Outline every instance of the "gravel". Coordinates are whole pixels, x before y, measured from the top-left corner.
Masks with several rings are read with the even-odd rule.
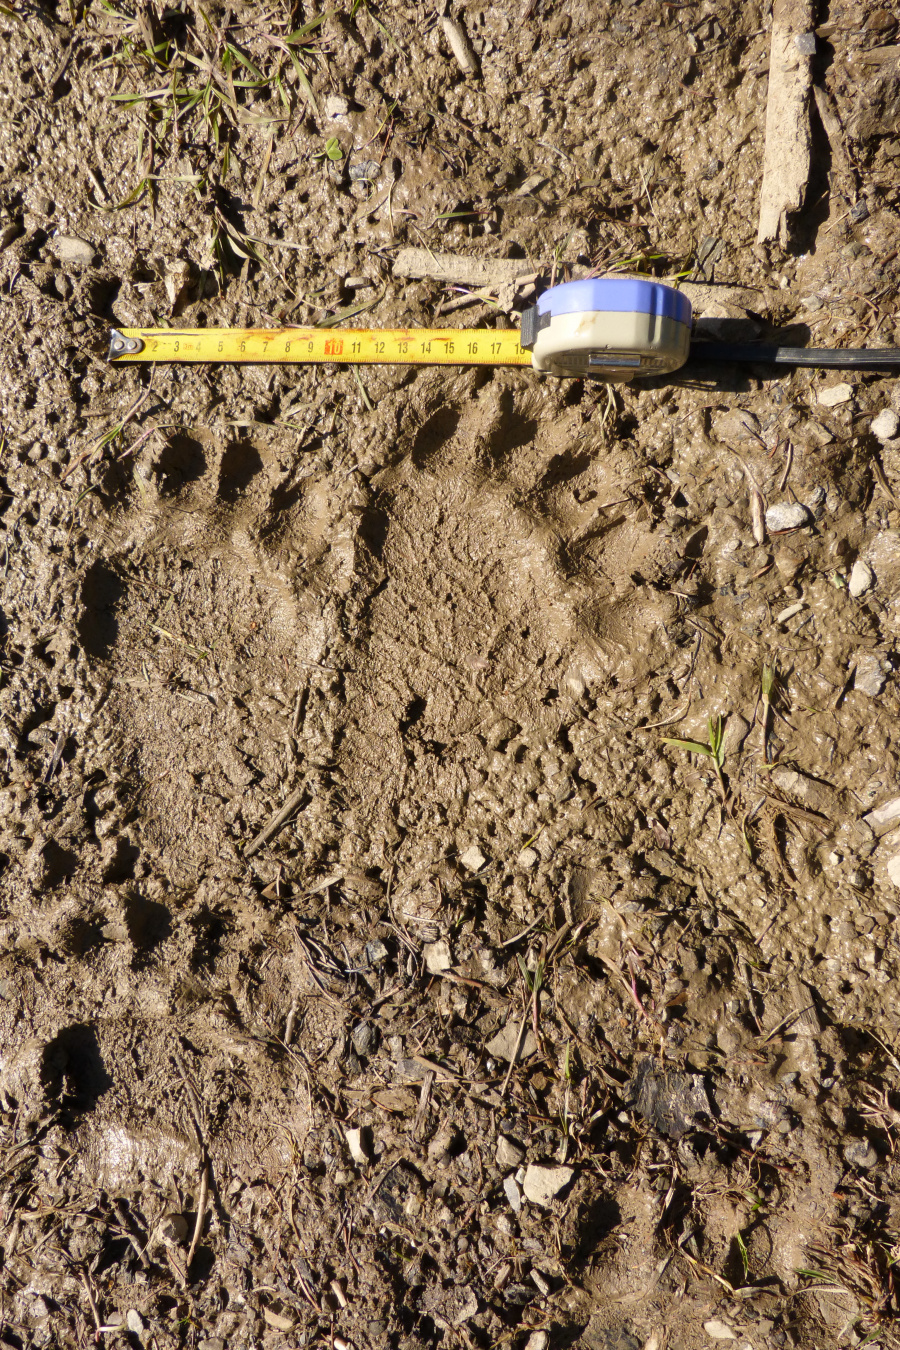
[[[895,438],[900,430],[900,417],[893,409],[885,408],[870,422],[870,429],[879,441],[883,443]]]
[[[864,560],[857,560],[852,566],[848,586],[849,594],[855,598],[859,598],[874,587],[875,577],[872,569]]]
[[[796,529],[812,523],[812,516],[807,506],[799,502],[787,502],[770,506],[765,512],[765,521],[767,529],[772,533],[782,532]]]

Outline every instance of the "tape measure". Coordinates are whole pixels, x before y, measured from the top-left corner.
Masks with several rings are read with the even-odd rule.
[[[229,363],[244,362],[295,364],[335,362],[341,364],[403,364],[531,365],[531,354],[521,347],[519,330],[402,329],[398,330],[327,330],[311,328],[255,329],[128,329],[112,331],[109,356],[116,363],[144,361]]]
[[[109,358],[112,362],[304,363],[527,366],[559,376],[588,376],[621,383],[639,375],[656,375],[677,369],[688,357],[692,308],[685,296],[665,284],[638,280],[596,279],[566,283],[549,289],[523,317],[521,329],[440,329],[326,330],[314,328],[252,329],[185,329],[129,328],[111,331]]]
[[[117,364],[140,362],[371,364],[531,366],[537,371],[564,377],[592,378],[622,384],[636,377],[661,376],[679,369],[687,360],[843,369],[893,369],[900,365],[900,349],[817,349],[785,347],[770,343],[691,342],[692,310],[686,295],[663,283],[636,279],[599,278],[565,283],[547,290],[522,317],[521,329],[323,329],[319,328],[221,329],[127,328],[110,332],[109,360]]]

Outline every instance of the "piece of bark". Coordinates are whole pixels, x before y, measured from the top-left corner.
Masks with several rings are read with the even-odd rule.
[[[478,258],[450,253],[437,253],[425,248],[407,247],[399,250],[393,265],[394,276],[413,278],[429,278],[448,283],[478,286],[499,286],[524,276],[534,274],[534,266],[525,259],[502,259]]]
[[[814,51],[813,0],[775,0],[773,8],[766,119],[764,167],[760,198],[758,243],[778,238],[783,247],[788,243],[788,214],[799,210],[803,206],[810,171],[811,141],[809,118],[809,95],[812,84],[811,45]]]
[[[855,196],[852,164],[847,148],[847,138],[831,96],[824,87],[816,84],[813,88],[813,95],[819,117],[828,140],[831,153],[833,174],[840,176],[840,182],[847,184],[846,191]]]

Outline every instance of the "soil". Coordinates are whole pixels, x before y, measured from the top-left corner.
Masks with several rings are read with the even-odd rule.
[[[706,327],[843,347],[900,345],[900,47],[893,8],[838,0],[818,12],[813,176],[786,249],[755,244],[772,12],[762,4],[470,0],[454,10],[476,57],[467,75],[428,5],[347,3],[286,44],[315,14],[301,5],[60,6],[23,2],[0,9],[0,381],[2,564],[0,891],[0,1346],[449,1348],[824,1347],[898,1343],[900,1020],[897,1007],[900,815],[869,813],[900,797],[900,439],[872,434],[872,418],[900,405],[900,381],[878,373],[694,366],[667,382],[610,388],[512,370],[108,366],[109,326],[341,322],[401,325],[510,326],[529,301],[521,290],[441,316],[446,287],[392,273],[401,245],[521,263],[544,284],[595,267],[684,279]],[[753,532],[756,497],[808,508],[799,528]],[[722,765],[668,741],[717,742]]]

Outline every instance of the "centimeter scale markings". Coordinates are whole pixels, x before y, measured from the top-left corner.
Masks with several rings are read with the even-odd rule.
[[[124,328],[111,334],[110,359],[118,364],[130,362],[221,362],[378,364],[531,365],[531,352],[521,348],[519,330],[463,329],[340,330],[332,331],[310,328],[258,329],[178,329]]]
[[[669,374],[681,368],[692,354],[699,360],[731,361],[820,368],[891,369],[900,366],[900,349],[800,349],[764,343],[691,343],[692,313],[689,299],[666,284],[639,279],[594,278],[563,283],[544,292],[522,316],[520,329],[325,329],[308,327],[235,329],[124,328],[110,333],[109,360],[118,364],[141,362],[458,365],[532,367],[535,371],[563,377],[595,378],[615,383]]]

